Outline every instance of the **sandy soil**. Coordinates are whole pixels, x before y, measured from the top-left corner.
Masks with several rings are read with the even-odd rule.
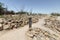
[[[24,27],[12,30],[7,33],[3,34],[5,35],[0,36],[0,40],[26,40],[25,32],[28,30],[28,25],[24,26]],[[44,30],[48,31],[52,34],[55,34],[60,37],[60,35],[57,33],[56,33],[48,28],[47,28],[43,26],[44,22],[44,18],[42,19],[40,19],[39,22],[33,24],[32,27],[32,28],[37,27],[38,27]]]
[[[0,36],[0,40],[26,40],[25,37],[25,33],[28,29],[28,25],[25,26],[19,29],[15,29],[10,31],[9,32],[4,34],[5,35]]]

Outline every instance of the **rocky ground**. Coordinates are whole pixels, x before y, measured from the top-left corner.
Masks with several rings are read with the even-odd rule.
[[[29,17],[33,18],[32,19],[33,24],[34,23],[38,21],[38,18],[35,16],[29,16],[25,14],[26,15],[23,14],[21,15],[7,15],[2,18],[0,18],[0,31],[5,30],[9,30],[14,28],[23,27],[23,26],[28,24],[29,22]]]
[[[55,16],[48,16],[47,18],[47,16],[43,18],[39,20],[39,21],[35,26],[34,24],[32,29],[31,27],[31,31],[28,30],[26,34],[28,36],[27,39],[32,40],[60,40],[60,31],[59,24],[60,26],[59,22],[60,24],[60,20],[58,20],[59,18]]]
[[[59,19],[60,17],[59,16],[37,16],[37,15],[34,15],[34,16],[31,15],[31,16],[24,16],[24,15],[21,15],[21,16],[16,16],[15,14],[14,17],[10,17],[14,19],[11,19],[11,21],[10,21],[10,18],[9,18],[9,21],[8,20],[5,20],[8,19],[6,16],[5,19],[4,19],[5,21],[2,23],[5,24],[3,27],[1,26],[0,27],[3,28],[3,30],[2,31],[0,31],[0,33],[1,35],[0,35],[0,40],[60,40],[60,27],[59,26],[60,26],[60,19]],[[11,25],[9,26],[8,27],[6,26],[6,28],[4,29],[5,25],[8,25],[8,24],[5,24],[5,21],[7,21],[7,23],[9,22],[11,22],[11,24],[14,24],[15,25],[16,22],[19,26],[17,26],[17,29],[15,29],[16,27],[14,25],[13,30],[11,29]],[[28,18],[31,17],[33,18],[32,21],[33,21],[32,28],[30,28],[31,30],[29,30],[29,26],[26,24],[26,20],[27,20],[27,23],[28,23]],[[19,21],[16,21],[16,19],[18,20],[19,19],[19,20],[24,22],[24,27],[23,27],[19,24]],[[20,19],[18,18],[22,18],[23,20]],[[0,21],[0,25],[2,24]],[[39,18],[39,21],[38,18]],[[23,24],[20,22],[20,23]],[[19,27],[21,27],[19,28]],[[21,17],[22,16],[22,17]],[[23,16],[24,16],[24,17]],[[26,19],[27,18],[27,19]],[[13,22],[12,21],[13,21]],[[18,23],[17,22],[18,22]],[[7,30],[6,30],[7,29]],[[9,29],[9,30],[8,30]]]

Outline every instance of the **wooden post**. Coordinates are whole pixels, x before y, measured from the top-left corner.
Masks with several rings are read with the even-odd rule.
[[[30,16],[29,21],[29,30],[31,30],[32,24],[32,18]]]

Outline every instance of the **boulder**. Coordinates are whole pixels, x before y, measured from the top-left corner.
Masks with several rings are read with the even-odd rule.
[[[3,28],[4,30],[8,29],[10,25],[4,25]]]
[[[13,23],[11,23],[11,27],[10,25],[9,29],[13,29],[15,26],[15,24]]]
[[[3,22],[4,18],[0,18],[0,23]]]
[[[0,31],[4,30],[3,29],[3,25],[1,23],[0,25]]]

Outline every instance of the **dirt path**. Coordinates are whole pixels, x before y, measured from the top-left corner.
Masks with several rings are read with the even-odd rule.
[[[0,37],[0,40],[26,40],[25,35],[25,33],[28,29],[28,25],[25,26],[21,28],[12,30],[9,32]],[[52,33],[57,35],[60,36],[60,35],[51,30],[50,29],[43,26],[44,20],[45,19],[40,19],[39,22],[33,24],[32,27],[38,27],[44,30],[49,31],[52,35]]]
[[[28,25],[26,25],[26,26],[19,29],[16,29],[12,30],[9,32],[0,37],[0,40],[25,40],[25,33],[28,29]]]

